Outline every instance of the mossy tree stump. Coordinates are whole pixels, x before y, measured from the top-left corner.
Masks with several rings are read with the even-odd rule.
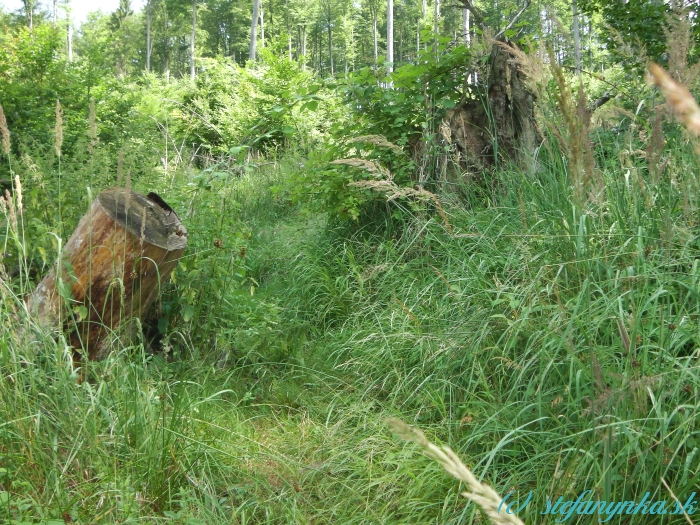
[[[92,360],[105,358],[111,346],[111,335],[123,335],[133,330],[133,323],[127,322],[136,319],[143,320],[187,245],[187,232],[177,215],[157,194],[151,192],[147,196],[122,188],[111,188],[101,193],[81,220],[62,251],[60,272],[55,268],[41,281],[28,300],[28,308],[44,329],[70,329],[70,344]]]

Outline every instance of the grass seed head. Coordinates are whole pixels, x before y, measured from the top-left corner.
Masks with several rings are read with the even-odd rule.
[[[55,116],[56,114],[55,123],[55,135],[54,148],[57,156],[60,157],[63,140],[63,114],[61,106],[59,100],[57,98],[56,103]]]
[[[22,198],[22,188],[20,179],[19,175],[15,175],[15,191],[17,202],[17,211],[21,214],[23,209]]]
[[[673,80],[669,74],[658,64],[652,63],[649,67],[650,72],[656,85],[660,88],[662,93],[673,110],[683,121],[687,129],[697,136],[700,136],[700,108],[691,94],[685,87]]]
[[[10,139],[10,133],[4,113],[2,106],[0,104],[0,133],[3,151],[7,155],[9,156],[11,144]]]

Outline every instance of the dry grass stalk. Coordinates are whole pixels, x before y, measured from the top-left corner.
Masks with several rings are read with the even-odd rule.
[[[403,152],[402,148],[394,144],[387,140],[384,136],[378,135],[365,135],[350,139],[347,143],[366,143],[371,144],[382,147],[385,147],[399,153]]]
[[[61,156],[61,150],[63,142],[63,114],[59,99],[56,100],[55,119],[55,136],[54,147],[56,154],[60,159]]]
[[[123,165],[124,156],[123,149],[120,148],[118,155],[117,164],[117,186],[121,186],[122,181]]]
[[[96,117],[95,102],[94,98],[90,98],[89,113],[88,142],[88,148],[91,153],[97,143],[97,134]]]
[[[558,134],[562,146],[568,154],[570,167],[570,175],[575,197],[579,202],[583,202],[587,192],[599,193],[602,189],[602,179],[600,173],[595,180],[599,188],[594,188],[593,182],[596,174],[592,145],[589,138],[589,133],[592,113],[588,107],[586,95],[582,85],[579,86],[577,97],[575,101],[570,87],[566,81],[562,70],[557,64],[553,53],[550,48],[550,66],[558,88],[554,96],[563,118],[567,132],[566,139]]]
[[[387,169],[371,161],[358,158],[347,158],[345,159],[338,159],[331,162],[331,164],[342,165],[346,165],[362,169],[370,173],[377,178],[384,177],[390,181],[393,177]]]
[[[434,266],[431,265],[431,266],[436,274],[445,284],[446,285],[450,295],[454,295],[454,292],[445,276]]]
[[[11,226],[14,231],[18,231],[17,228],[17,220],[14,202],[10,193],[6,188],[5,193],[5,199],[8,211]]]
[[[403,302],[395,296],[393,298],[394,300],[401,308],[414,322],[417,326],[420,325],[420,321]]]
[[[469,469],[449,447],[445,446],[439,447],[430,442],[420,430],[410,426],[398,419],[390,419],[386,421],[398,436],[406,440],[414,442],[419,445],[427,456],[436,461],[444,468],[446,472],[456,479],[466,484],[468,490],[462,493],[463,496],[480,506],[490,520],[493,525],[525,525],[516,515],[506,513],[506,507],[501,505],[503,498],[489,486],[479,481]]]
[[[673,80],[669,74],[658,64],[650,63],[649,70],[655,83],[661,90],[668,103],[673,110],[683,121],[687,129],[697,136],[700,136],[700,108],[687,88]]]
[[[387,201],[391,201],[400,198],[411,197],[423,200],[432,200],[436,206],[438,213],[442,219],[444,227],[452,234],[453,230],[452,226],[437,196],[431,192],[423,189],[417,189],[409,187],[401,187],[397,185],[390,180],[365,180],[348,183],[351,186],[378,191],[387,195]]]
[[[1,104],[0,107],[0,133],[3,151],[8,157],[10,153],[11,144],[10,139],[10,133],[4,112]]]
[[[663,477],[661,479],[662,483],[676,503],[683,509],[683,514],[686,520],[689,525],[694,525],[693,522],[685,510],[684,506],[670,487]]]
[[[700,62],[688,67],[688,55],[692,48],[694,40],[691,21],[692,13],[690,8],[681,0],[671,0],[670,9],[666,17],[666,25],[663,30],[667,41],[668,69],[671,76],[678,79],[683,85],[693,86],[700,73]]]
[[[17,211],[20,215],[23,209],[22,192],[22,188],[19,175],[15,175],[15,192],[17,203]]]

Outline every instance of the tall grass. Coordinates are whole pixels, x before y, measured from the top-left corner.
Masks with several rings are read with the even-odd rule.
[[[26,314],[22,296],[29,289],[0,274],[0,519],[10,522],[145,523],[484,523],[489,516],[459,495],[464,489],[411,446],[395,439],[383,421],[396,416],[424,428],[431,441],[449,443],[480,483],[524,502],[532,490],[532,500],[519,514],[525,523],[540,523],[547,500],[574,499],[585,491],[604,501],[672,500],[671,491],[684,502],[700,483],[700,353],[700,247],[696,219],[699,205],[687,189],[698,187],[698,159],[686,137],[669,132],[665,163],[650,173],[642,157],[641,118],[603,145],[609,154],[598,158],[595,199],[571,174],[554,136],[539,150],[536,178],[514,168],[499,171],[491,188],[464,202],[446,194],[439,197],[450,226],[430,208],[396,200],[404,218],[398,228],[328,223],[323,215],[309,216],[285,200],[282,187],[301,159],[229,169],[224,180],[183,170],[138,182],[163,188],[193,234],[192,244],[162,302],[172,310],[163,345],[171,353],[152,353],[142,341],[116,348],[106,361],[91,364],[88,380],[81,382],[65,339],[38,332]],[[34,238],[13,238],[8,207],[3,241],[32,245]],[[617,522],[648,524],[649,516],[629,515]],[[688,523],[683,515],[666,515],[658,523]],[[572,523],[590,523],[591,516],[573,516]]]

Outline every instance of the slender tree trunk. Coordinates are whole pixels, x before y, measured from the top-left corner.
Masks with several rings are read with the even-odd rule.
[[[73,49],[72,44],[73,30],[71,21],[69,16],[68,20],[67,35],[67,49],[69,63],[73,61]]]
[[[419,54],[420,54],[420,21],[417,25],[416,36],[416,62],[417,62]]]
[[[249,59],[254,61],[256,57],[256,51],[257,29],[258,20],[259,16],[260,0],[253,0],[253,6],[251,28],[250,38]]]
[[[146,28],[146,66],[147,72],[151,73],[151,55],[152,51],[151,32],[151,4],[150,0],[148,0],[146,7],[146,19],[147,23]]]
[[[53,0],[52,4],[53,4],[52,16],[53,18],[53,25],[56,26],[57,24],[57,19],[58,15],[57,11],[58,7],[58,0]]]
[[[354,51],[355,51],[354,32],[354,26],[351,26],[351,43],[352,59],[351,70],[355,72],[355,57],[356,55]]]
[[[344,6],[343,21],[343,39],[344,71],[346,78],[349,70],[348,61],[348,57],[347,34],[347,12]]]
[[[169,34],[169,24],[167,8],[164,3],[163,12],[163,44],[164,48],[163,53],[163,72],[167,83],[169,83],[170,71],[170,66],[171,50]]]
[[[426,23],[427,17],[427,0],[422,0],[422,18],[420,24],[419,33],[422,28],[422,26]],[[427,52],[427,40],[424,44],[424,48]]]
[[[190,42],[190,77],[193,82],[195,78],[195,44],[196,22],[196,0],[192,0],[192,28]]]
[[[328,43],[329,55],[330,73],[332,77],[334,74],[333,51],[332,38],[332,26],[329,20],[328,27]]]
[[[393,0],[387,0],[387,53],[388,71],[389,73],[393,72],[394,53],[393,44]]]
[[[301,29],[301,54],[303,58],[303,69],[306,69],[307,42],[307,30],[305,24]]]
[[[464,38],[465,47],[470,48],[471,39],[470,34],[470,11],[467,9],[463,9],[462,14]],[[467,77],[467,84],[470,85],[472,84],[472,76],[470,73]]]
[[[322,73],[322,65],[320,57],[319,32],[318,20],[314,26],[313,44],[312,55],[312,68],[316,69]]]
[[[435,49],[436,57],[437,59],[438,49],[439,28],[440,10],[440,0],[434,0],[434,31]]]
[[[573,24],[574,50],[574,59],[576,74],[579,75],[581,67],[581,44],[580,40],[579,17],[578,9],[577,4],[577,0],[572,0]]]
[[[375,8],[372,13],[372,21],[373,37],[374,55],[374,59],[375,65],[378,61],[378,46],[377,23],[377,13]]]
[[[261,42],[261,48],[265,48],[265,40],[264,19],[264,14],[262,0],[261,0],[260,9],[260,20]]]
[[[468,46],[469,37],[468,32],[469,34],[469,10],[463,7],[462,12],[462,29],[463,39],[465,46]]]
[[[286,20],[286,30],[288,37],[288,54],[290,61],[293,55],[292,48],[292,36],[290,24],[289,19],[289,11],[288,0],[285,2]]]

